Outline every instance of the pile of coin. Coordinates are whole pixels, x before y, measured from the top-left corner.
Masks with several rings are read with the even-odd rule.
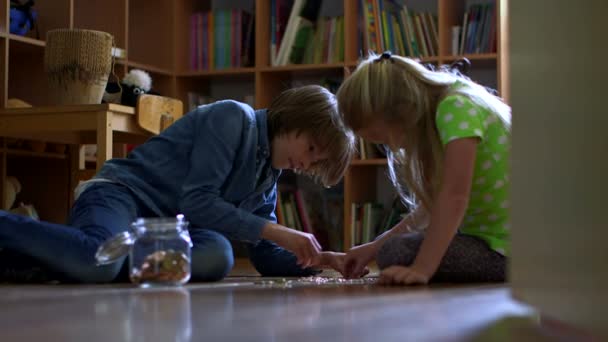
[[[183,253],[170,249],[166,250],[157,251],[148,255],[143,261],[140,268],[133,268],[131,274],[131,281],[137,284],[142,283],[181,283],[187,280],[190,275],[189,258]]]

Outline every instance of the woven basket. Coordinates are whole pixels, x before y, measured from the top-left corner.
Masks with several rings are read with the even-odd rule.
[[[112,67],[112,57],[111,52],[113,45],[113,36],[105,32],[77,29],[58,29],[47,32],[45,55],[45,68],[48,78],[51,97],[56,104],[100,104]]]

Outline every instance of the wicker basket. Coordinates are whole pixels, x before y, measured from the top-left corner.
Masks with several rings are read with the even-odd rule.
[[[58,29],[47,32],[45,55],[45,68],[48,78],[51,97],[56,104],[100,104],[112,67],[112,58],[113,36],[106,32],[78,29]]]

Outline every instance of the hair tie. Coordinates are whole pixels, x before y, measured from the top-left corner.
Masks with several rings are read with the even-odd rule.
[[[469,59],[463,57],[451,63],[449,66],[450,71],[457,71],[464,75],[468,74],[469,68],[471,67],[471,63]]]
[[[394,59],[392,59],[392,55],[391,51],[387,51],[389,50],[385,51],[375,60],[376,63],[384,60],[388,60],[394,63]]]
[[[466,77],[470,68],[471,63],[468,59],[463,57],[455,61],[448,65],[442,65],[438,67],[431,63],[421,63],[425,68],[431,71],[447,72],[458,76],[462,76]]]

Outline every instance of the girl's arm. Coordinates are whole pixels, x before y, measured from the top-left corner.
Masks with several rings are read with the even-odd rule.
[[[418,254],[411,267],[415,271],[429,278],[435,273],[446,251],[462,221],[468,205],[474,170],[478,138],[465,138],[451,141],[446,146],[444,156],[442,181],[440,190],[436,197],[430,213],[430,222]]]
[[[367,272],[366,270],[368,263],[372,261],[376,256],[379,249],[386,240],[393,236],[410,232],[412,227],[418,227],[426,225],[426,216],[422,209],[419,208],[409,215],[396,225],[386,232],[381,235],[372,242],[351,248],[345,256],[342,270],[340,271],[346,278],[358,278],[364,276]]]
[[[428,225],[428,217],[427,213],[423,210],[421,206],[419,206],[414,209],[415,210],[390,229],[378,236],[374,241],[380,247],[385,241],[394,236],[402,234],[411,232],[416,230],[420,230]]]

